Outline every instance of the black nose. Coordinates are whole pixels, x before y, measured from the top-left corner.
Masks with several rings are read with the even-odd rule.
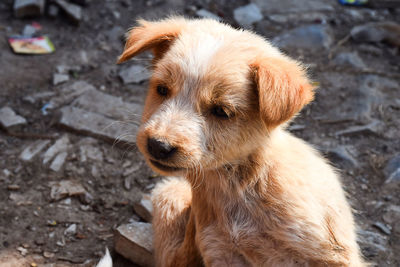
[[[156,159],[166,159],[172,156],[176,151],[176,147],[174,147],[167,143],[159,141],[159,140],[152,138],[148,138],[147,147],[149,153]]]

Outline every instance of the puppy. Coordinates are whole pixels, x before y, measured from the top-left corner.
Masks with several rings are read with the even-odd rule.
[[[302,65],[284,55],[263,38],[248,31],[238,30],[212,20],[191,20],[176,17],[154,22],[142,20],[130,31],[124,52],[119,59],[121,63],[146,50],[154,52],[153,72],[142,118],[142,123],[137,136],[137,145],[151,167],[162,175],[183,177],[167,179],[157,185],[152,193],[155,258],[157,266],[364,266],[356,240],[354,220],[337,174],[322,156],[306,143],[287,132],[285,126],[289,120],[314,98],[313,88]]]

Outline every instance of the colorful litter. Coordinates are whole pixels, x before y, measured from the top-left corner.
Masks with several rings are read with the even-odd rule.
[[[53,44],[47,36],[34,37],[14,36],[8,39],[10,45],[14,52],[18,54],[47,54],[52,53],[56,50],[55,49]]]

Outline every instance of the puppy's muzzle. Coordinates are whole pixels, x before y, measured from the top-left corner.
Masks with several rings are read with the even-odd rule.
[[[147,149],[149,153],[154,159],[161,160],[165,160],[170,158],[176,153],[177,149],[177,148],[165,142],[160,141],[154,138],[148,138],[147,143]]]

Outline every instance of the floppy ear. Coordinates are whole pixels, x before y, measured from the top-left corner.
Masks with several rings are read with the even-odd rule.
[[[117,64],[124,62],[142,52],[149,49],[152,49],[156,59],[160,57],[165,53],[174,39],[179,35],[182,29],[186,24],[186,20],[182,18],[172,18],[160,21],[153,22],[142,20],[138,20],[138,26],[134,27],[129,31],[128,36],[123,53],[118,60]]]
[[[267,125],[276,126],[288,120],[303,108],[302,107],[312,101],[314,96],[314,88],[310,83],[303,67],[297,62],[285,57],[280,58],[265,58],[259,59],[250,66],[254,72],[254,77],[259,97],[259,107],[261,117]]]

